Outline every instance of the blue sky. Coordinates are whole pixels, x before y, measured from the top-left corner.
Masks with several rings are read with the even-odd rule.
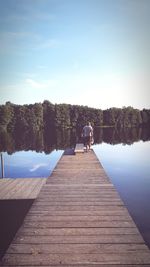
[[[115,107],[132,106],[136,108],[150,108],[149,102],[150,96],[149,90],[150,80],[149,74],[150,66],[150,0],[4,0],[0,0],[0,104],[10,101],[17,104],[42,102],[46,99],[54,103],[66,103],[84,105],[104,109],[110,107]]]

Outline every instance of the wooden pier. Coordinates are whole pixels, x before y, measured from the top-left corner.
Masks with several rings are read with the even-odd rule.
[[[3,258],[1,266],[30,267],[34,266],[53,267],[61,266],[66,267],[94,267],[98,266],[111,267],[135,267],[150,266],[150,252],[120,197],[113,185],[108,178],[103,168],[99,162],[94,152],[92,151],[85,153],[78,153],[75,155],[63,155],[51,175],[43,186],[38,197],[34,202],[22,225]]]

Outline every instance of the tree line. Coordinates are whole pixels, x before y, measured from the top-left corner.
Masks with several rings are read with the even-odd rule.
[[[137,110],[132,107],[115,108],[111,108],[104,110],[93,108],[86,106],[75,105],[65,104],[54,104],[46,100],[42,103],[38,103],[26,105],[17,105],[7,101],[5,105],[0,105],[0,130],[6,131],[12,133],[28,131],[32,132],[32,133],[43,130],[48,131],[55,127],[58,128],[79,128],[83,127],[89,120],[95,128],[97,126],[104,127],[129,128],[143,126],[150,127],[150,109]]]

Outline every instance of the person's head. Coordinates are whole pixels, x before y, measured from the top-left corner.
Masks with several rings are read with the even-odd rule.
[[[91,124],[92,123],[88,122],[88,126],[91,126]]]

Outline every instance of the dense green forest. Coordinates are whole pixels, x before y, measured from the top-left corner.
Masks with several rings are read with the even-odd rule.
[[[104,127],[108,126],[118,128],[129,128],[143,126],[150,127],[150,109],[145,109],[141,110],[135,109],[131,107],[115,108],[111,108],[106,110],[97,109],[84,106],[65,104],[53,104],[46,100],[42,103],[38,103],[27,105],[18,105],[8,102],[4,105],[0,105],[0,130],[15,134],[15,132],[20,132],[29,131],[33,133],[41,130],[50,131],[53,127],[60,128],[81,128],[88,121],[90,121],[94,127],[99,126]]]

